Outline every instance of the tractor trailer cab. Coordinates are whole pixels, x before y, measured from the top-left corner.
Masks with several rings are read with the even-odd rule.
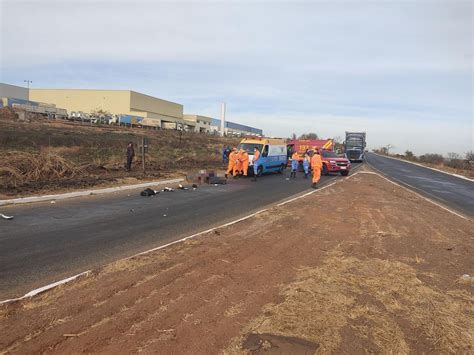
[[[287,165],[287,157],[285,139],[269,138],[253,138],[243,138],[237,148],[238,150],[245,149],[249,155],[249,172],[252,173],[253,171],[254,147],[260,151],[260,155],[258,171],[259,176],[263,174],[263,173],[272,172],[282,173]]]
[[[366,156],[364,156],[366,145],[366,132],[346,132],[346,136],[344,144],[346,158],[352,162],[356,161],[357,162],[362,162]]]

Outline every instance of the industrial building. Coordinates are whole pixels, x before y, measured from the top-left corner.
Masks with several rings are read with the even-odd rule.
[[[228,121],[225,121],[224,126],[224,133],[227,135],[239,136],[244,135],[259,136],[263,136],[263,130],[256,128],[236,123]],[[212,119],[211,124],[211,132],[221,132],[221,121],[217,119]]]
[[[29,89],[23,87],[12,85],[1,83],[0,84],[0,98],[13,98],[21,100],[29,100]]]
[[[129,90],[110,90],[76,89],[30,89],[30,99],[32,100],[55,104],[68,110],[68,112],[82,112],[91,113],[100,110],[116,115],[128,115],[137,116],[143,118],[141,124],[143,125],[174,129],[184,126],[183,109],[182,105]]]
[[[205,133],[207,133],[211,132],[211,126],[212,118],[204,116],[199,115],[195,115],[185,114],[183,116],[185,123],[190,131]]]
[[[87,116],[95,112],[106,112],[119,118],[112,122],[130,125],[137,125],[168,129],[178,129],[206,133],[221,133],[220,120],[196,114],[183,114],[183,105],[129,90],[64,89],[32,89],[0,83],[0,105],[20,108],[35,112],[39,110],[30,107],[47,107],[47,113],[53,117],[63,117],[67,116],[75,118]],[[224,134],[236,136],[247,135],[262,136],[264,132],[260,129],[227,121],[225,121]]]

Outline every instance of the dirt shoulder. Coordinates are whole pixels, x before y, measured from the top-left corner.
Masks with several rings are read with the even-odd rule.
[[[150,353],[257,353],[262,350],[313,353],[317,350],[327,352],[468,352],[473,350],[474,326],[473,278],[461,278],[463,274],[474,274],[472,259],[474,250],[473,223],[460,218],[373,174],[360,173],[317,193],[257,215],[245,221],[158,251],[125,261],[120,261],[98,270],[94,274],[31,299],[1,307],[0,317],[0,350],[16,353],[74,353],[78,352],[127,353],[142,351]],[[335,201],[336,195],[345,199]]]

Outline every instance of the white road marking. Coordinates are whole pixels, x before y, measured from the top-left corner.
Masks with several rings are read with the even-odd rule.
[[[21,297],[12,299],[8,299],[0,302],[0,306],[2,304],[14,302],[29,298],[46,291],[74,280],[81,276],[89,274],[92,271],[90,270],[83,272],[68,278],[58,281],[42,287],[33,290]]]
[[[362,171],[359,173],[366,174],[374,174],[386,180],[395,185],[404,189],[433,204],[459,217],[466,220],[471,221],[471,219],[456,212],[438,203],[433,200],[428,198],[413,190],[411,189],[415,189],[417,188],[413,186],[405,183],[403,183],[412,188],[410,189],[396,182],[391,180],[383,175],[376,172],[370,172]]]
[[[449,175],[466,180],[474,183],[474,179],[471,179],[465,176],[453,173],[448,172],[438,169],[426,166],[418,163],[392,157],[375,153],[370,153],[378,156],[396,160],[398,161],[405,162],[411,164],[428,169],[443,173]]]

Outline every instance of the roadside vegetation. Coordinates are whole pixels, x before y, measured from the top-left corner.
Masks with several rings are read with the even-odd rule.
[[[440,154],[427,153],[419,156],[417,156],[408,149],[404,154],[391,154],[390,150],[392,146],[388,145],[377,149],[373,149],[373,152],[384,155],[419,163],[426,166],[474,178],[474,151],[465,152],[464,157],[460,154],[452,152],[447,153],[447,157]]]
[[[223,138],[218,136],[179,131],[135,129],[123,127],[97,126],[82,125],[78,123],[42,120],[19,121],[17,116],[10,109],[0,109],[0,153],[3,159],[0,168],[0,196],[22,196],[38,192],[57,191],[73,188],[122,183],[133,183],[141,180],[183,176],[191,172],[202,169],[222,169],[221,151],[223,145],[237,145],[239,138]],[[134,142],[135,158],[131,173],[126,171],[124,167],[126,158],[127,142]],[[144,138],[148,147],[145,154],[145,173],[142,166],[141,144]]]

